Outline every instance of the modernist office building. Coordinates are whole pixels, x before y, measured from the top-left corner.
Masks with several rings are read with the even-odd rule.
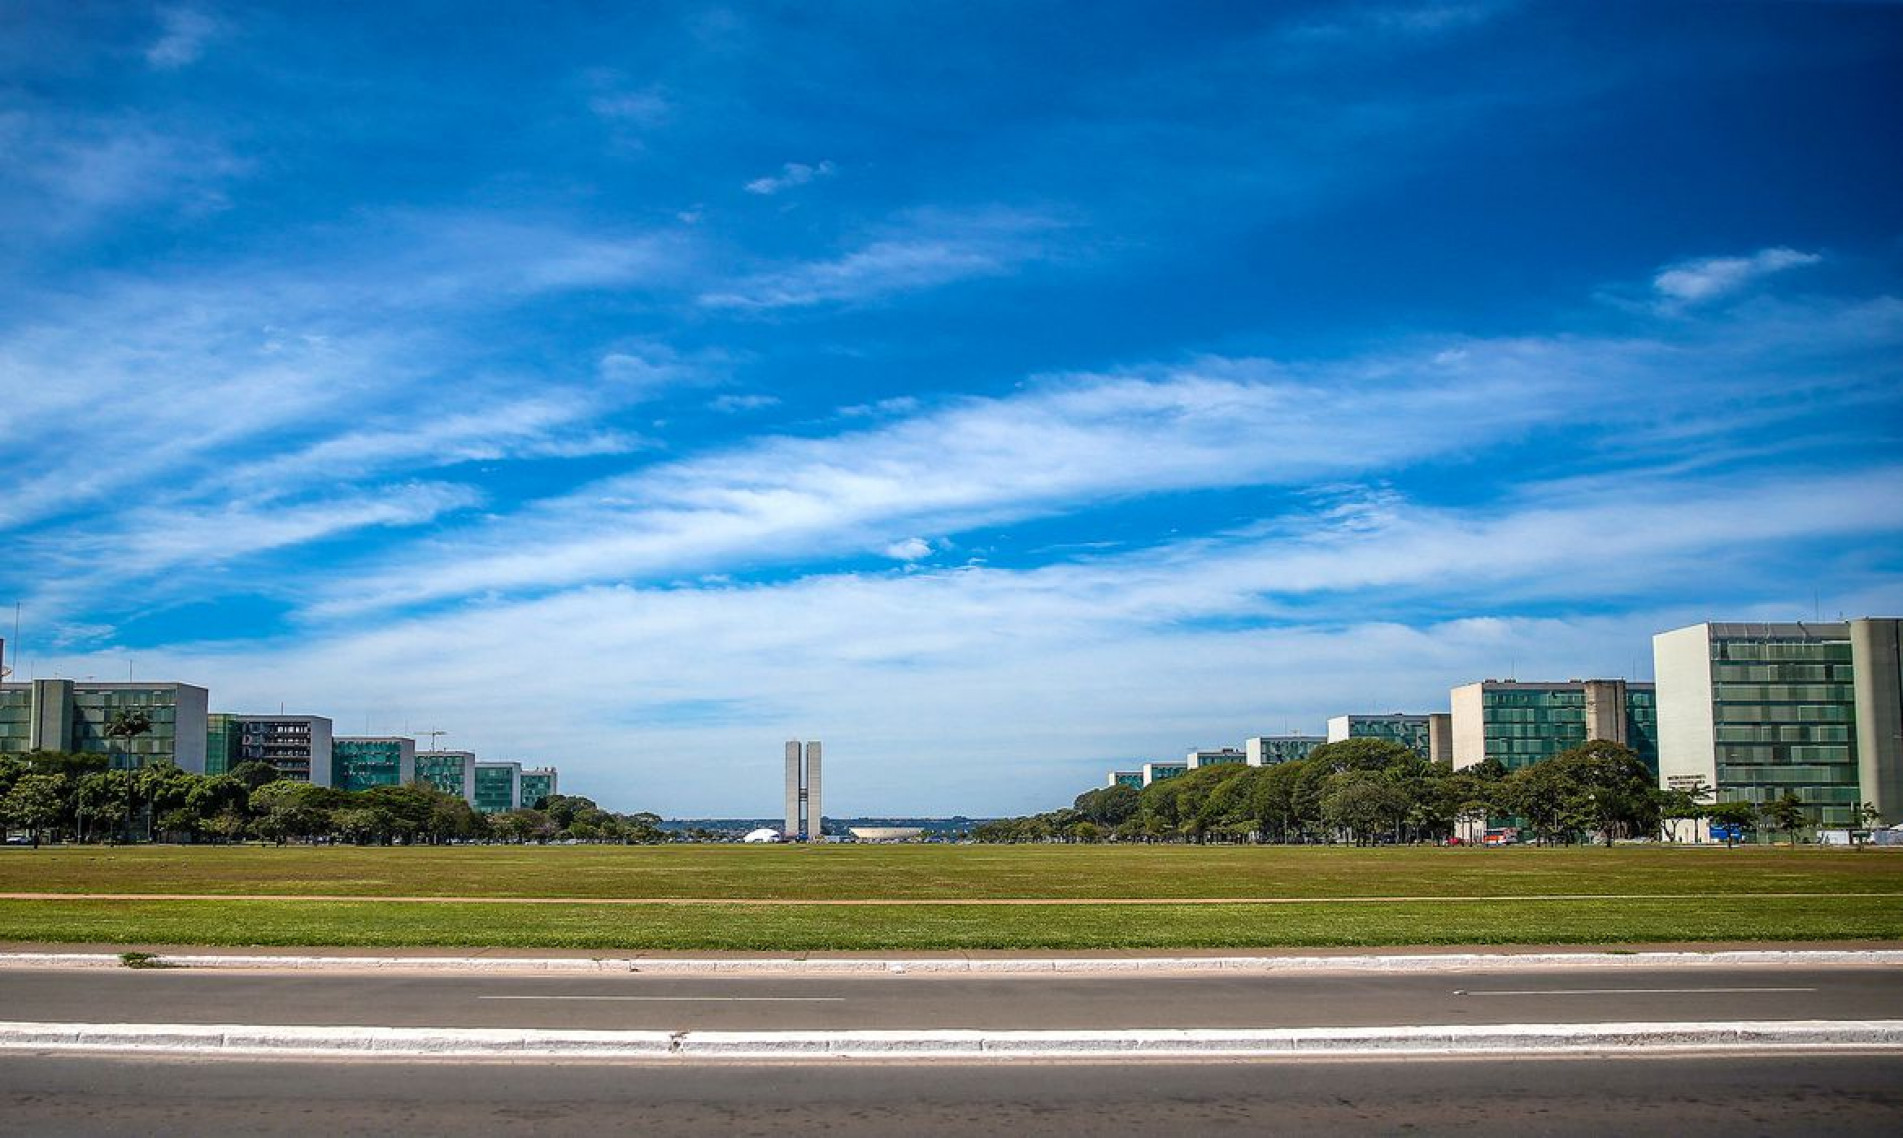
[[[1135,771],[1111,771],[1108,776],[1106,787],[1124,786],[1139,789],[1146,785],[1144,773],[1140,770]]]
[[[785,837],[789,840],[818,840],[823,836],[822,769],[822,744],[818,741],[808,741],[803,746],[798,740],[785,743],[785,808],[786,820]]]
[[[416,777],[416,757],[415,740],[405,737],[346,736],[333,738],[333,785],[344,790],[357,791],[379,786],[400,786],[410,784]]]
[[[1312,751],[1329,740],[1324,736],[1293,734],[1251,737],[1245,741],[1244,752],[1247,766],[1267,766],[1307,758]]]
[[[418,751],[415,756],[415,780],[464,799],[473,806],[475,802],[475,770],[477,758],[474,752],[457,750]]]
[[[1792,792],[1804,803],[1814,822],[1829,826],[1855,826],[1860,804],[1875,806],[1884,826],[1903,821],[1903,666],[1897,618],[1824,623],[1705,623],[1654,636],[1655,669],[1660,689],[1659,719],[1662,783],[1668,787],[1702,785],[1715,789],[1717,800],[1762,804]]]
[[[1451,728],[1454,768],[1463,769],[1494,758],[1510,770],[1518,769],[1594,739],[1610,740],[1631,747],[1654,774],[1660,769],[1655,684],[1617,680],[1571,680],[1563,682],[1531,682],[1487,680],[1451,690]]]
[[[246,715],[213,712],[207,719],[206,774],[223,775],[243,762],[265,762],[277,769],[279,778],[331,786],[333,754],[332,721],[326,717],[303,715]]]
[[[1191,750],[1186,756],[1185,765],[1190,771],[1207,767],[1227,765],[1245,765],[1247,761],[1246,751],[1233,748]]]
[[[538,809],[545,798],[558,793],[558,773],[553,767],[522,769],[519,782],[519,806],[528,809]]]
[[[28,683],[0,685],[0,753],[39,750],[108,754],[114,767],[139,767],[151,762],[169,761],[192,773],[206,772],[208,690],[184,683],[103,683],[62,679],[37,679]],[[117,711],[143,710],[151,724],[150,732],[125,739],[110,738],[105,732]]]
[[[521,784],[522,768],[520,762],[478,761],[474,768],[474,808],[483,813],[500,813],[517,809],[522,805]]]
[[[1375,738],[1400,743],[1429,761],[1450,761],[1452,753],[1451,717],[1446,714],[1411,714],[1393,713],[1378,715],[1351,715],[1337,716],[1328,720],[1327,741],[1331,743],[1356,738]]]
[[[1176,777],[1185,773],[1190,769],[1186,762],[1153,762],[1142,764],[1140,769],[1141,785],[1147,787],[1158,781]]]

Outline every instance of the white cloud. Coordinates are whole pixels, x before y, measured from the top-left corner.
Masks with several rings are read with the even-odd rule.
[[[757,394],[728,394],[720,396],[709,403],[710,409],[723,414],[736,414],[766,409],[780,404],[781,400],[774,395]]]
[[[1486,676],[1648,675],[1650,633],[1708,617],[1777,618],[1783,550],[1828,548],[1848,535],[1894,532],[1903,472],[1887,468],[1792,480],[1774,476],[1720,479],[1689,486],[1630,479],[1631,496],[1530,486],[1517,502],[1471,510],[1424,509],[1391,498],[1376,531],[1290,523],[1289,529],[1016,570],[978,569],[812,576],[775,584],[586,588],[519,603],[496,602],[289,643],[167,650],[140,664],[210,684],[219,707],[267,707],[289,698],[366,730],[445,724],[483,754],[558,762],[567,786],[616,806],[691,815],[768,813],[777,799],[777,742],[793,733],[826,739],[834,811],[946,813],[1046,809],[1095,784],[1114,763],[1287,728],[1318,730],[1327,716],[1349,711],[1444,708],[1449,687]],[[1647,598],[1621,616],[1435,616],[1446,604],[1463,613],[1513,613],[1526,587],[1597,612],[1611,592]],[[1834,603],[1892,612],[1903,597],[1893,580]],[[1709,598],[1742,594],[1768,598],[1714,613]],[[1736,526],[1727,507],[1753,501],[1753,525]],[[570,713],[551,720],[522,710],[558,703]]]
[[[205,46],[220,30],[219,22],[196,8],[173,6],[160,9],[161,35],[146,51],[146,59],[151,66],[163,70],[177,69],[197,61],[201,56]]]
[[[647,128],[658,126],[668,119],[672,111],[671,103],[655,89],[639,91],[610,91],[597,94],[589,100],[589,107],[597,116],[615,123]]]
[[[1748,257],[1717,257],[1681,262],[1659,272],[1653,279],[1654,290],[1668,302],[1696,304],[1739,291],[1755,281],[1792,268],[1817,264],[1823,259],[1819,254],[1801,252],[1784,247],[1766,248]]]
[[[712,308],[767,309],[869,301],[895,294],[923,290],[971,278],[1006,275],[1022,265],[1048,255],[1048,236],[1057,226],[1047,218],[1013,211],[996,210],[964,215],[920,214],[902,226],[836,259],[807,262],[759,273],[701,295],[700,303]]]
[[[759,178],[749,182],[744,187],[747,192],[758,195],[769,196],[834,175],[835,167],[831,161],[827,160],[813,165],[796,162],[785,163],[779,174]]]
[[[933,545],[927,540],[915,536],[886,546],[883,552],[888,557],[899,561],[912,562],[929,557],[933,551]]]

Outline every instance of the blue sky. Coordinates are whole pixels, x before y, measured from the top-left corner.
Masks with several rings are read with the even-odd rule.
[[[1684,622],[1903,613],[1903,5],[1819,3],[832,4],[24,4],[0,19],[0,600],[21,602],[20,675],[175,678],[208,685],[216,710],[327,713],[341,733],[446,731],[442,744],[562,767],[565,787],[615,807],[693,816],[772,813],[784,738],[827,741],[829,813],[993,814],[1053,807],[1120,766],[1366,711],[1441,709],[1450,686],[1484,677],[1649,676],[1649,635]]]

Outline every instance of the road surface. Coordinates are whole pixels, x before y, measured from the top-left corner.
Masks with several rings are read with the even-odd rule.
[[[1700,968],[1401,974],[914,976],[756,976],[308,973],[201,970],[0,970],[0,1020],[40,1022],[552,1028],[607,1030],[791,1031],[795,1030],[1249,1028],[1470,1024],[1855,1019],[1903,1019],[1903,968]]]

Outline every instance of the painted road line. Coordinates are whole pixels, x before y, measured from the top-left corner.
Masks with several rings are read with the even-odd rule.
[[[745,997],[723,996],[638,996],[616,995],[485,995],[475,997],[479,1000],[508,1001],[569,1001],[695,1003],[711,1002],[724,1003],[781,1003],[846,1002],[846,997]]]
[[[1551,996],[1659,994],[1730,994],[1753,993],[1796,993],[1817,991],[1816,987],[1697,987],[1693,988],[1620,988],[1501,990],[1496,991],[1476,990],[1456,990],[1455,995],[1476,996]]]

